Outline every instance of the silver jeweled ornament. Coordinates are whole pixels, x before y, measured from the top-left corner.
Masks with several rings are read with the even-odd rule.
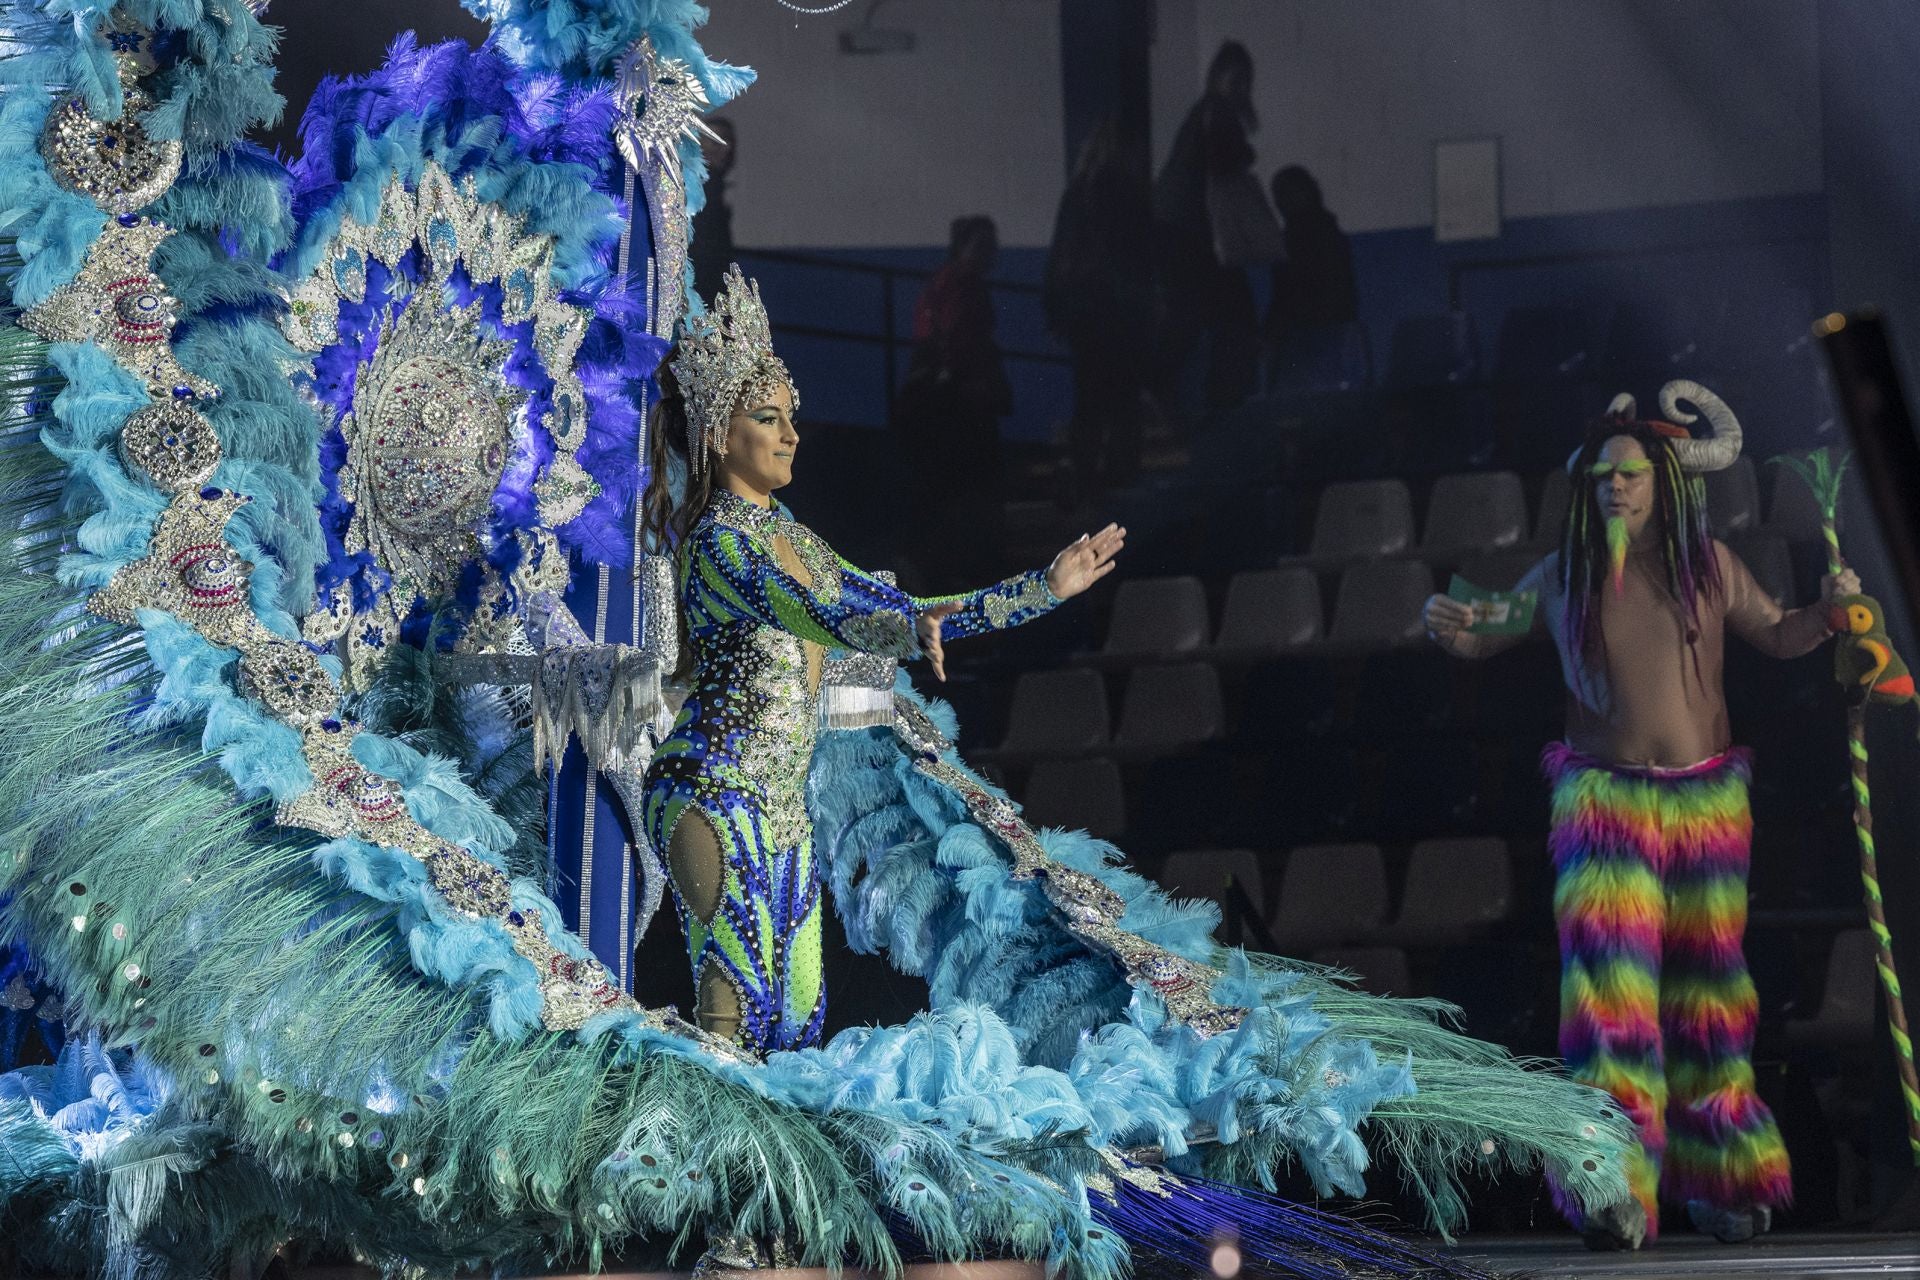
[[[121,428],[120,445],[122,457],[129,469],[147,478],[155,487],[172,493],[200,487],[210,479],[221,460],[221,446],[215,429],[204,417],[184,402],[156,403],[133,413]]]
[[[423,280],[408,311],[441,294],[440,288],[461,267],[472,284],[496,284],[501,292],[501,325],[531,324],[535,352],[552,383],[551,408],[542,424],[555,443],[555,461],[535,489],[542,521],[552,528],[570,522],[597,493],[574,458],[586,440],[588,404],[574,364],[591,318],[585,309],[560,301],[552,277],[553,237],[527,231],[524,218],[478,198],[470,180],[458,181],[429,161],[412,187],[396,173],[382,190],[377,215],[370,225],[346,217],[327,257],[290,291],[282,328],[302,350],[317,351],[336,342],[340,303],[365,301],[368,263],[376,261],[392,268],[417,247]],[[511,353],[510,343],[487,350],[491,373],[497,377]],[[382,349],[373,362],[379,366],[387,355]],[[513,392],[516,407],[525,397]],[[362,412],[356,395],[355,416]]]
[[[174,232],[166,224],[144,217],[124,217],[110,221],[91,247],[76,278],[21,315],[19,324],[50,342],[96,342],[145,382],[150,395],[186,399],[217,396],[218,387],[185,371],[173,355],[170,338],[179,304],[149,267],[153,251]]]
[[[615,126],[614,139],[623,160],[639,178],[648,204],[658,287],[652,329],[657,336],[671,336],[684,308],[684,280],[689,234],[685,182],[679,155],[680,142],[720,137],[699,118],[709,105],[708,91],[683,60],[660,57],[645,36],[625,56],[616,73],[615,94],[621,110],[620,122]]]
[[[153,203],[171,187],[179,174],[184,151],[181,141],[153,139],[139,121],[140,114],[154,108],[154,100],[140,88],[125,87],[120,118],[108,121],[95,117],[82,94],[68,94],[53,106],[42,132],[40,150],[48,170],[61,186],[90,198],[114,214],[127,214]]]
[[[527,398],[501,376],[512,345],[483,333],[479,302],[452,309],[438,289],[413,295],[386,327],[371,363],[359,373],[352,411],[339,425],[349,449],[340,492],[356,507],[346,543],[349,553],[368,548],[394,579],[403,604],[416,593],[433,597],[449,592],[462,564],[477,552],[476,524],[485,516],[507,461],[514,420]]]

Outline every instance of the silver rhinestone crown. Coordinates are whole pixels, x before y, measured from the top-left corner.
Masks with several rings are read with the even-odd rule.
[[[703,475],[708,451],[724,455],[728,423],[734,411],[747,399],[770,393],[781,385],[788,387],[796,413],[800,398],[785,364],[773,353],[770,323],[756,283],[747,280],[737,264],[731,265],[705,316],[684,320],[672,371],[686,401],[689,466],[693,476]]]

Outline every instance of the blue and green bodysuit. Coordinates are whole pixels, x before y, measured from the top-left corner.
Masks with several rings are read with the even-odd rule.
[[[767,509],[720,490],[679,550],[678,579],[693,664],[688,695],[670,735],[660,746],[646,777],[643,820],[647,838],[668,866],[675,903],[688,945],[701,1017],[711,1028],[759,1050],[791,1049],[819,1042],[825,1005],[821,957],[820,883],[815,864],[804,788],[817,734],[820,672],[829,649],[907,658],[917,654],[916,617],[941,603],[961,606],[942,621],[942,640],[978,635],[1029,621],[1059,604],[1039,570],[966,595],[936,599],[916,598],[845,562],[782,507]]]

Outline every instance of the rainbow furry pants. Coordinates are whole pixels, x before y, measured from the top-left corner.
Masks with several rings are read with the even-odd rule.
[[[1742,954],[1751,830],[1748,753],[1738,750],[1682,771],[1643,771],[1607,766],[1556,743],[1544,756],[1545,769],[1554,786],[1550,848],[1558,876],[1554,902],[1562,960],[1560,1048],[1575,1078],[1608,1091],[1637,1123],[1643,1142],[1628,1168],[1629,1186],[1646,1211],[1650,1239],[1657,1233],[1657,1200],[1705,1202],[1715,1207],[1784,1206],[1792,1197],[1787,1154],[1777,1126],[1755,1091],[1750,1055],[1757,1021],[1757,996]],[[1556,1186],[1555,1201],[1576,1227],[1582,1225],[1577,1205]]]

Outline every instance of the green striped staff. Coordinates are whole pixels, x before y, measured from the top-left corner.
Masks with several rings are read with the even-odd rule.
[[[1908,1112],[1908,1137],[1916,1164],[1920,1164],[1920,1081],[1897,973],[1878,874],[1872,819],[1868,751],[1865,734],[1866,698],[1849,706],[1848,729],[1854,828],[1860,853],[1860,867],[1869,926],[1877,941],[1876,968],[1887,997],[1888,1019],[1898,1061],[1901,1085]],[[1837,533],[1837,512],[1841,483],[1851,455],[1822,448],[1802,459],[1786,456],[1773,459],[1794,471],[1808,485],[1820,510],[1829,574],[1837,574],[1846,568]]]

